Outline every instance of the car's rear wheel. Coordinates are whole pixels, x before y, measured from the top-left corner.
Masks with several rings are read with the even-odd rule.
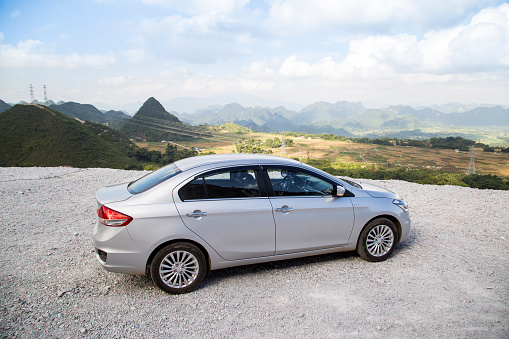
[[[368,223],[364,228],[359,237],[357,248],[358,254],[365,260],[376,262],[386,260],[392,253],[397,245],[398,237],[398,232],[394,223],[390,220],[386,218],[378,218]]]
[[[195,289],[200,285],[204,278],[206,273],[206,260],[204,254],[199,248],[192,244],[183,242],[168,245],[159,250],[152,261],[150,269],[152,279],[157,286],[166,292],[172,294],[180,294],[189,292]]]

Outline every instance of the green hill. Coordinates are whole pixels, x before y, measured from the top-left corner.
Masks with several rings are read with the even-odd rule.
[[[121,127],[120,131],[131,139],[142,141],[151,141],[158,142],[162,140],[171,140],[175,141],[182,140],[190,140],[193,138],[200,137],[201,133],[196,128],[183,123],[174,115],[167,112],[164,108],[155,98],[151,97],[146,101],[134,116],[130,119]]]
[[[118,132],[106,126],[86,121],[82,123],[59,112],[40,105],[16,105],[0,114],[0,166],[56,166],[121,168],[133,164],[135,160],[128,157],[128,152],[136,146]]]
[[[11,105],[10,105],[6,103],[2,100],[0,100],[0,113],[4,112],[5,111],[10,108],[11,108]]]
[[[67,103],[54,104],[49,107],[66,115],[72,118],[79,118],[77,119],[103,124],[107,124],[111,127],[119,129],[127,119],[131,117],[120,111],[109,111],[104,113],[99,110],[94,106],[89,104],[82,104],[74,102],[65,102]]]

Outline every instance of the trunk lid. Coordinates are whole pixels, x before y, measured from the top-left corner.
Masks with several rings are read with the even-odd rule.
[[[123,183],[121,184],[117,184],[109,186],[105,186],[99,189],[96,194],[96,198],[99,204],[103,205],[104,204],[128,200],[133,194],[129,193],[127,188],[129,183]]]

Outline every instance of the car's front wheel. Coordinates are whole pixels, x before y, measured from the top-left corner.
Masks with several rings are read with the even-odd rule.
[[[206,272],[206,260],[204,254],[199,248],[192,244],[183,242],[179,242],[165,246],[157,252],[152,261],[150,269],[152,279],[156,285],[164,291],[171,294],[180,294],[189,292],[197,288],[204,279]]]
[[[378,218],[368,223],[364,228],[359,237],[357,248],[357,253],[365,260],[376,262],[386,260],[392,253],[397,245],[398,237],[398,232],[394,223],[390,220],[386,218]]]

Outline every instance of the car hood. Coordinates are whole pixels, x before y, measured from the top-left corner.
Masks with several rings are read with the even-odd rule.
[[[128,192],[127,188],[129,183],[124,183],[108,186],[103,187],[98,190],[96,194],[96,198],[99,203],[103,204],[122,201],[126,200],[132,196],[132,194]]]
[[[365,183],[361,183],[362,187],[365,192],[366,192],[371,196],[375,198],[384,198],[401,199],[399,195],[393,192],[379,186],[371,184]]]

